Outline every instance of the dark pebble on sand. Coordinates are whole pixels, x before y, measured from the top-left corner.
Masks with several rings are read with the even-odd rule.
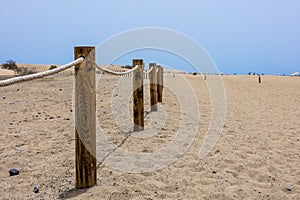
[[[39,191],[39,187],[37,186],[35,186],[33,191],[35,192],[33,193],[38,193]]]
[[[6,97],[3,97],[3,99],[6,99]]]
[[[70,111],[71,112],[73,112],[72,108]]]
[[[216,171],[212,171],[213,175],[214,174],[218,173]]]
[[[50,117],[49,119],[54,119],[54,117]]]
[[[287,186],[286,189],[287,191],[291,191],[292,189],[292,187],[291,186]]]
[[[13,168],[9,170],[10,177],[11,176],[18,175],[19,174],[19,170],[17,169]]]
[[[62,89],[59,89],[59,91],[62,91]]]

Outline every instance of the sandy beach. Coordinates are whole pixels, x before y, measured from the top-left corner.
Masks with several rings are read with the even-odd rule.
[[[60,74],[41,79],[0,88],[1,109],[0,114],[0,187],[1,199],[137,199],[273,199],[300,199],[300,193],[300,77],[262,76],[262,83],[258,84],[257,76],[227,75],[222,77],[226,93],[226,118],[221,135],[211,152],[201,160],[198,154],[208,129],[211,116],[211,99],[206,82],[201,75],[186,75],[174,77],[170,74],[165,74],[165,81],[173,84],[180,90],[180,79],[184,79],[191,87],[195,94],[200,117],[197,122],[198,128],[195,136],[185,152],[177,158],[175,162],[154,171],[139,173],[131,173],[113,168],[98,160],[97,177],[97,185],[87,189],[75,190],[75,141],[72,99],[74,78],[71,74]],[[190,105],[182,105],[175,91],[166,86],[164,90],[163,102],[159,104],[159,111],[155,113],[150,112],[145,119],[145,129],[154,135],[142,138],[136,133],[130,134],[132,127],[132,119],[128,117],[121,121],[116,120],[116,113],[132,116],[132,100],[130,95],[123,100],[124,95],[129,93],[133,82],[128,78],[122,78],[122,86],[129,90],[124,93],[118,92],[120,77],[104,75],[100,78],[97,90],[97,121],[107,139],[125,151],[150,154],[165,146],[173,140],[180,128],[182,108]],[[145,111],[149,111],[149,85],[144,85]],[[19,175],[10,176],[9,171],[12,167],[20,170]],[[163,127],[157,129],[151,125],[164,121]],[[35,186],[39,187],[39,193],[32,192]],[[207,79],[214,78],[208,75]]]

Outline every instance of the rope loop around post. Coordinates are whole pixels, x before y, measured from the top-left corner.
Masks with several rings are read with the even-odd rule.
[[[149,74],[153,69],[153,68],[152,66],[149,70],[146,70],[143,72]]]

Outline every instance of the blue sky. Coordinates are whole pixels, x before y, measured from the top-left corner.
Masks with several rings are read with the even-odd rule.
[[[96,46],[111,36],[130,29],[146,27],[158,27],[176,30],[192,38],[205,48],[220,70],[225,73],[229,72],[246,73],[250,71],[262,72],[270,74],[283,73],[292,73],[300,70],[300,23],[300,1],[294,0],[247,0],[243,1],[237,0],[213,0],[209,1],[193,0],[181,1],[155,0],[149,1],[133,0],[129,1],[115,0],[106,1],[88,0],[84,1],[74,0],[53,0],[49,1],[31,0],[0,0],[1,11],[0,16],[0,63],[3,63],[10,58],[20,63],[63,64],[73,59],[73,46],[88,45]],[[185,69],[185,65],[179,66],[171,66],[175,68]]]

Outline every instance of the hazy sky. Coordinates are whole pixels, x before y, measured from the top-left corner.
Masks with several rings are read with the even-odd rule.
[[[0,16],[0,64],[10,59],[23,63],[63,64],[73,60],[73,46],[88,45],[96,46],[111,36],[130,29],[146,27],[159,27],[177,30],[192,38],[205,48],[221,71],[225,73],[229,72],[246,73],[250,71],[269,73],[292,73],[300,70],[300,0],[212,0],[208,1],[195,0],[191,1],[157,0],[146,1],[140,0],[111,0],[107,1],[91,0],[80,1],[76,0],[51,0],[47,1],[35,0],[0,0],[1,11]]]

